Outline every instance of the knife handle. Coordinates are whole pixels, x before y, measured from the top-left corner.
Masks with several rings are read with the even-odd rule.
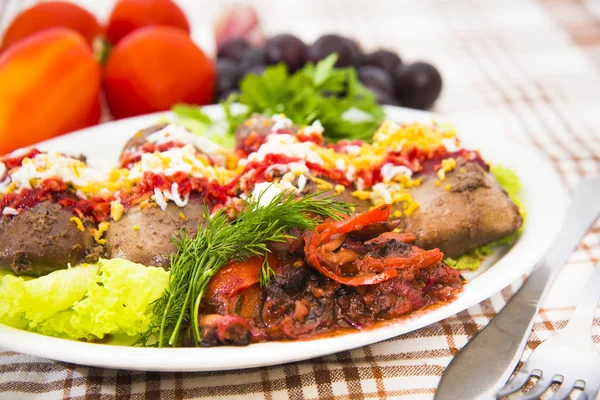
[[[529,277],[519,290],[485,328],[469,341],[450,363],[443,374],[435,397],[441,399],[469,399],[496,398],[495,394],[509,378],[521,357],[542,301],[558,272],[600,214],[600,178],[585,178],[575,189],[560,233],[545,257],[537,265]]]

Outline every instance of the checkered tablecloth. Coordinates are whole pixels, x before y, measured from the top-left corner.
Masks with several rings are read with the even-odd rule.
[[[302,1],[256,0],[255,5],[267,33],[292,32],[309,41],[326,32],[338,32],[357,37],[367,50],[382,47],[396,49],[406,61],[428,60],[440,68],[444,79],[444,91],[434,110],[455,121],[461,129],[487,137],[504,137],[509,141],[535,147],[551,159],[567,187],[571,188],[582,175],[600,175],[600,20],[594,18],[587,3],[581,0],[506,0],[502,1],[452,0],[306,0]],[[218,397],[344,399],[408,397],[418,399],[431,399],[443,370],[457,351],[500,310],[518,287],[518,282],[479,304],[453,317],[417,331],[377,344],[317,359],[282,366],[227,372],[203,373],[162,373],[99,369],[45,360],[0,349],[0,398],[87,399],[134,398],[214,398]],[[540,343],[565,325],[581,290],[600,255],[600,226],[596,225],[562,271],[535,325],[525,356]],[[211,52],[211,22],[227,2],[214,0],[181,0],[181,5],[191,18],[194,39]],[[0,0],[0,33],[17,11],[33,2],[21,0]],[[79,1],[102,19],[108,14],[114,0]],[[600,319],[596,319],[593,338],[600,343]]]

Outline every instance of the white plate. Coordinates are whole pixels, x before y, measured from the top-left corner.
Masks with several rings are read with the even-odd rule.
[[[467,276],[471,280],[454,302],[418,315],[399,320],[378,328],[329,338],[297,342],[276,342],[255,344],[245,347],[183,348],[139,348],[102,344],[87,343],[48,337],[0,325],[0,346],[15,351],[56,360],[86,365],[133,370],[162,371],[209,371],[246,368],[292,362],[330,354],[374,343],[419,329],[453,315],[474,305],[496,293],[529,271],[548,249],[559,230],[564,216],[566,197],[560,181],[550,164],[533,150],[510,143],[493,141],[488,138],[478,140],[476,135],[467,144],[479,148],[486,159],[515,169],[522,180],[524,190],[523,199],[528,211],[527,223],[522,237],[506,254],[491,261],[476,274]],[[91,163],[115,162],[122,146],[135,131],[153,124],[161,113],[107,123],[39,144],[39,148],[59,150],[66,153],[84,153]],[[433,114],[387,106],[388,117],[395,121],[432,120]],[[221,114],[220,108],[212,106],[205,109],[212,117]]]

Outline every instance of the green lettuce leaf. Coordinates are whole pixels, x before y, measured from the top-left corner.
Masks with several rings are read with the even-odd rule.
[[[82,265],[68,269],[57,271],[43,277],[28,280],[10,275],[4,276],[0,282],[0,322],[13,326],[53,336],[76,339],[97,340],[109,335],[123,335],[134,336],[147,330],[153,316],[151,304],[159,298],[168,285],[168,273],[161,268],[147,267],[121,259],[101,260],[95,265]]]

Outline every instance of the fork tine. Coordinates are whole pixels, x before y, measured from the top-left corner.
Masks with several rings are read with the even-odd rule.
[[[552,376],[546,376],[542,375],[537,382],[532,388],[529,392],[525,393],[521,400],[534,400],[540,398],[544,392],[546,392],[553,382]]]
[[[590,384],[586,382],[585,388],[581,396],[580,395],[580,399],[584,399],[586,398],[589,400],[594,400],[596,397],[597,393],[599,389],[599,385],[597,383],[595,384]]]
[[[522,369],[513,377],[513,378],[509,380],[503,388],[495,395],[499,398],[507,396],[517,391],[523,387],[530,379],[531,373]]]
[[[551,396],[549,400],[562,400],[567,399],[569,395],[573,390],[575,381],[570,379],[564,378],[563,377],[563,381],[558,390]]]

